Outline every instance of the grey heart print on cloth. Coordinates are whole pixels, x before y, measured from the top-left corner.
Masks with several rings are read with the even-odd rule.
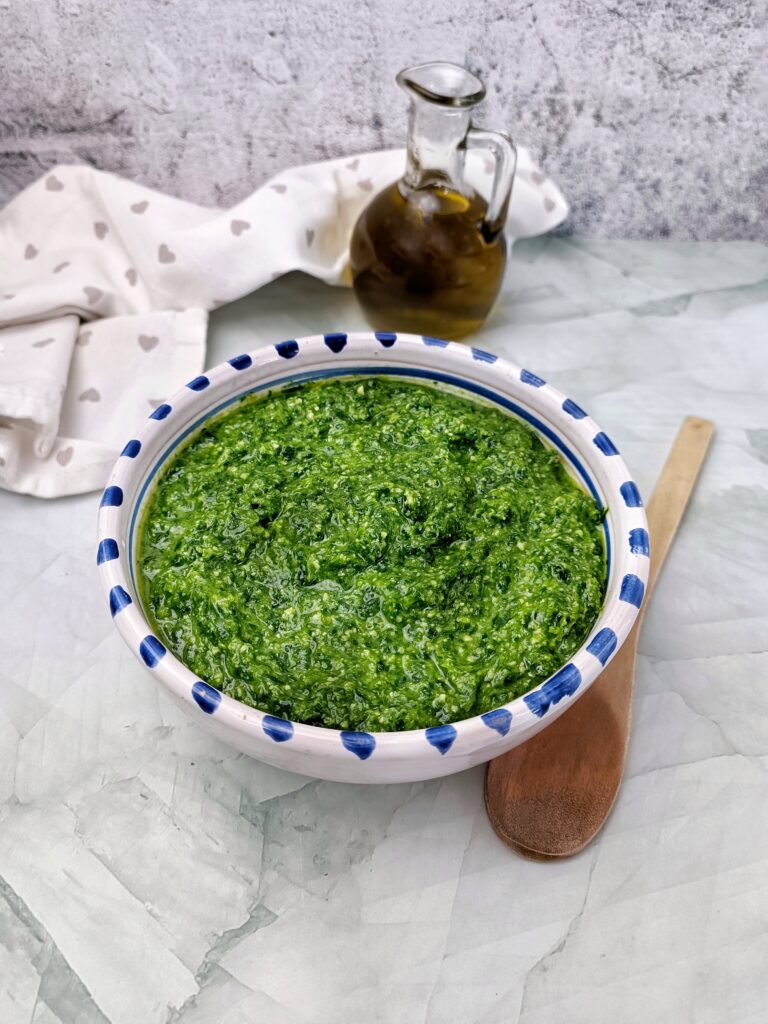
[[[57,192],[61,191],[65,188],[63,184],[55,175],[51,174],[46,180],[45,186],[48,191]]]
[[[138,342],[143,351],[148,352],[155,348],[159,343],[159,338],[156,336],[148,336],[143,334],[138,337]]]
[[[26,247],[24,251],[24,256],[25,260],[30,260],[35,258],[38,254],[38,250],[33,244],[29,243]]]
[[[241,219],[233,219],[229,225],[233,235],[240,236],[245,231],[249,230],[251,226],[249,222]]]
[[[85,286],[82,291],[85,293],[88,304],[94,305],[100,301],[104,294],[102,290],[96,287],[90,286]]]
[[[75,450],[70,446],[57,452],[56,456],[56,460],[61,467],[66,467],[71,460]]]
[[[160,263],[167,264],[175,262],[176,258],[176,254],[170,250],[166,243],[162,243],[158,249],[158,259]]]
[[[91,387],[82,392],[79,396],[79,401],[99,402],[101,398],[99,391],[95,388]]]
[[[103,240],[108,233],[109,229],[107,224],[103,222],[94,222],[94,232],[98,240]]]
[[[138,214],[143,214],[147,209],[150,203],[146,200],[135,203],[130,206],[130,208],[133,213]]]
[[[47,338],[33,343],[33,347],[38,348],[43,348],[55,342],[55,338]]]

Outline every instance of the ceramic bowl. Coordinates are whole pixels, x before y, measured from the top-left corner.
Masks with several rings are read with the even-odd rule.
[[[642,604],[649,567],[649,543],[646,520],[638,490],[614,444],[580,406],[533,373],[476,348],[426,337],[379,332],[323,335],[287,341],[238,356],[195,378],[158,408],[122,451],[101,500],[99,516],[98,572],[116,626],[133,653],[180,706],[223,741],[256,758],[305,775],[348,782],[379,783],[423,780],[467,769],[502,754],[548,726],[587,690],[627,637]],[[156,638],[137,597],[135,557],[139,516],[159,470],[177,447],[206,421],[247,394],[277,389],[295,382],[349,375],[384,375],[447,386],[477,400],[489,402],[531,426],[546,444],[558,450],[571,473],[607,512],[604,523],[608,570],[606,598],[599,618],[587,640],[554,675],[530,693],[482,715],[429,729],[389,733],[344,732],[279,719],[231,699],[196,677]]]

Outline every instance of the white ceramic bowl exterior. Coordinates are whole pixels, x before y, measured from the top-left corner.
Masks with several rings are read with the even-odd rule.
[[[153,413],[141,431],[126,444],[103,495],[99,515],[98,568],[115,624],[126,642],[181,707],[226,743],[265,762],[306,775],[347,782],[378,783],[423,780],[461,771],[504,753],[549,725],[590,686],[630,632],[643,598],[649,570],[649,544],[646,519],[636,485],[611,440],[575,403],[531,372],[470,346],[417,336],[379,332],[323,335],[285,342],[236,357],[190,382]],[[165,648],[144,616],[137,598],[135,557],[138,516],[157,472],[177,446],[211,417],[250,392],[264,392],[296,381],[352,375],[388,375],[461,389],[467,396],[494,404],[531,425],[546,443],[559,450],[574,477],[606,508],[605,533],[608,556],[607,593],[601,615],[586,642],[560,670],[535,690],[487,714],[430,729],[393,733],[343,732],[277,719],[223,695],[198,678]]]

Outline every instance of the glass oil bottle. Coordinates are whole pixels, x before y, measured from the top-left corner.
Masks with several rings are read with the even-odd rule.
[[[396,81],[411,97],[406,171],[402,178],[378,194],[361,214],[352,233],[350,253],[354,289],[369,322],[375,329],[401,331],[452,339],[463,337],[481,327],[494,303],[502,283],[506,262],[506,242],[503,230],[515,171],[516,149],[506,134],[472,127],[471,111],[485,96],[484,86],[476,76],[456,65],[438,62],[400,71]],[[469,186],[464,175],[464,157],[469,148],[488,149],[496,160],[493,184],[487,201]]]

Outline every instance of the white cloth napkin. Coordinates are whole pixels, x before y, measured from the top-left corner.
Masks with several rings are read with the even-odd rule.
[[[332,284],[348,284],[348,240],[357,216],[374,195],[403,172],[404,150],[364,154],[290,169],[273,178],[236,207],[227,211],[196,206],[86,166],[60,166],[30,186],[0,211],[0,487],[48,498],[101,488],[123,442],[156,405],[204,368],[207,311],[243,296],[284,273],[299,269]],[[566,217],[569,208],[559,190],[532,162],[529,153],[521,148],[507,228],[511,238],[543,234]],[[467,178],[484,195],[491,183],[492,162],[477,152],[467,154]]]

